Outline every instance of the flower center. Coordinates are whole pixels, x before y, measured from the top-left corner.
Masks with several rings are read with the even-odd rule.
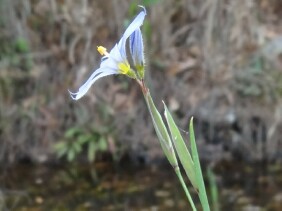
[[[125,62],[127,63],[119,63],[118,66],[120,73],[125,74],[127,75],[130,71],[130,67],[129,63]]]

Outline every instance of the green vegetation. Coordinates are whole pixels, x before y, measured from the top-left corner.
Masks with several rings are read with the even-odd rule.
[[[81,128],[69,128],[71,129],[67,130],[64,136],[64,139],[59,142],[55,144],[54,148],[56,153],[59,158],[64,157],[66,157],[69,162],[71,162],[75,160],[84,150],[87,152],[87,157],[89,162],[93,162],[95,159],[97,152],[102,152],[107,150],[107,137],[108,131],[107,129],[93,130],[87,132]]]
[[[219,202],[218,189],[216,181],[216,179],[215,175],[211,169],[212,168],[208,168],[207,172],[207,176],[209,181],[210,188],[211,204],[213,209],[211,210],[215,211],[219,211],[220,209]]]
[[[176,157],[178,157],[184,169],[187,176],[192,184],[194,188],[197,192],[202,206],[204,211],[209,211],[210,209],[207,195],[206,191],[199,158],[196,144],[194,131],[193,124],[193,118],[191,118],[189,128],[191,151],[192,157],[190,154],[182,137],[178,128],[165,104],[165,117],[168,125],[168,129],[166,127],[159,112],[158,111],[150,95],[149,91],[143,93],[146,100],[148,108],[150,112],[156,133],[159,139],[162,148],[167,158],[174,170],[184,190],[188,200],[190,203],[193,210],[197,210],[188,188],[183,179],[179,166],[178,161]],[[168,130],[170,131],[171,136],[168,135]]]
[[[29,70],[31,69],[33,65],[33,61],[30,54],[30,49],[28,41],[23,37],[18,37],[14,39],[12,39],[8,37],[4,37],[0,35],[0,56],[1,62],[0,60],[0,65],[6,67],[13,67],[20,68],[24,70]]]

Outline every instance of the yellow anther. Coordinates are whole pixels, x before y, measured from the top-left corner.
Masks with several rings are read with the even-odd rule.
[[[106,56],[110,53],[108,53],[106,48],[102,46],[97,46],[97,51],[103,56],[104,55]]]

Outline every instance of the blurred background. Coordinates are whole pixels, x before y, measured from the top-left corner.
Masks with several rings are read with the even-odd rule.
[[[95,83],[87,95],[79,101],[72,101],[67,90],[75,91],[99,64],[101,57],[95,47],[101,44],[110,50],[121,36],[126,27],[139,11],[138,4],[145,5],[148,14],[142,28],[145,44],[146,68],[146,79],[159,110],[163,110],[162,99],[168,104],[186,138],[190,116],[194,116],[197,142],[204,169],[211,169],[213,173],[205,175],[208,191],[212,193],[209,199],[223,210],[281,210],[282,204],[282,40],[282,0],[142,0],[138,1],[120,0],[0,0],[0,210],[188,210],[189,205],[171,167],[164,158],[153,128],[140,88],[134,81],[122,76],[107,77]]]

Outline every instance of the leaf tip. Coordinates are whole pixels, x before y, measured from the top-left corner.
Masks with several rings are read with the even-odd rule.
[[[190,119],[190,124],[192,124],[193,126],[194,117],[193,115]]]
[[[166,105],[164,101],[162,99],[163,106],[164,104],[164,110],[165,108],[164,113],[164,114],[167,119],[167,110],[168,110]]]

